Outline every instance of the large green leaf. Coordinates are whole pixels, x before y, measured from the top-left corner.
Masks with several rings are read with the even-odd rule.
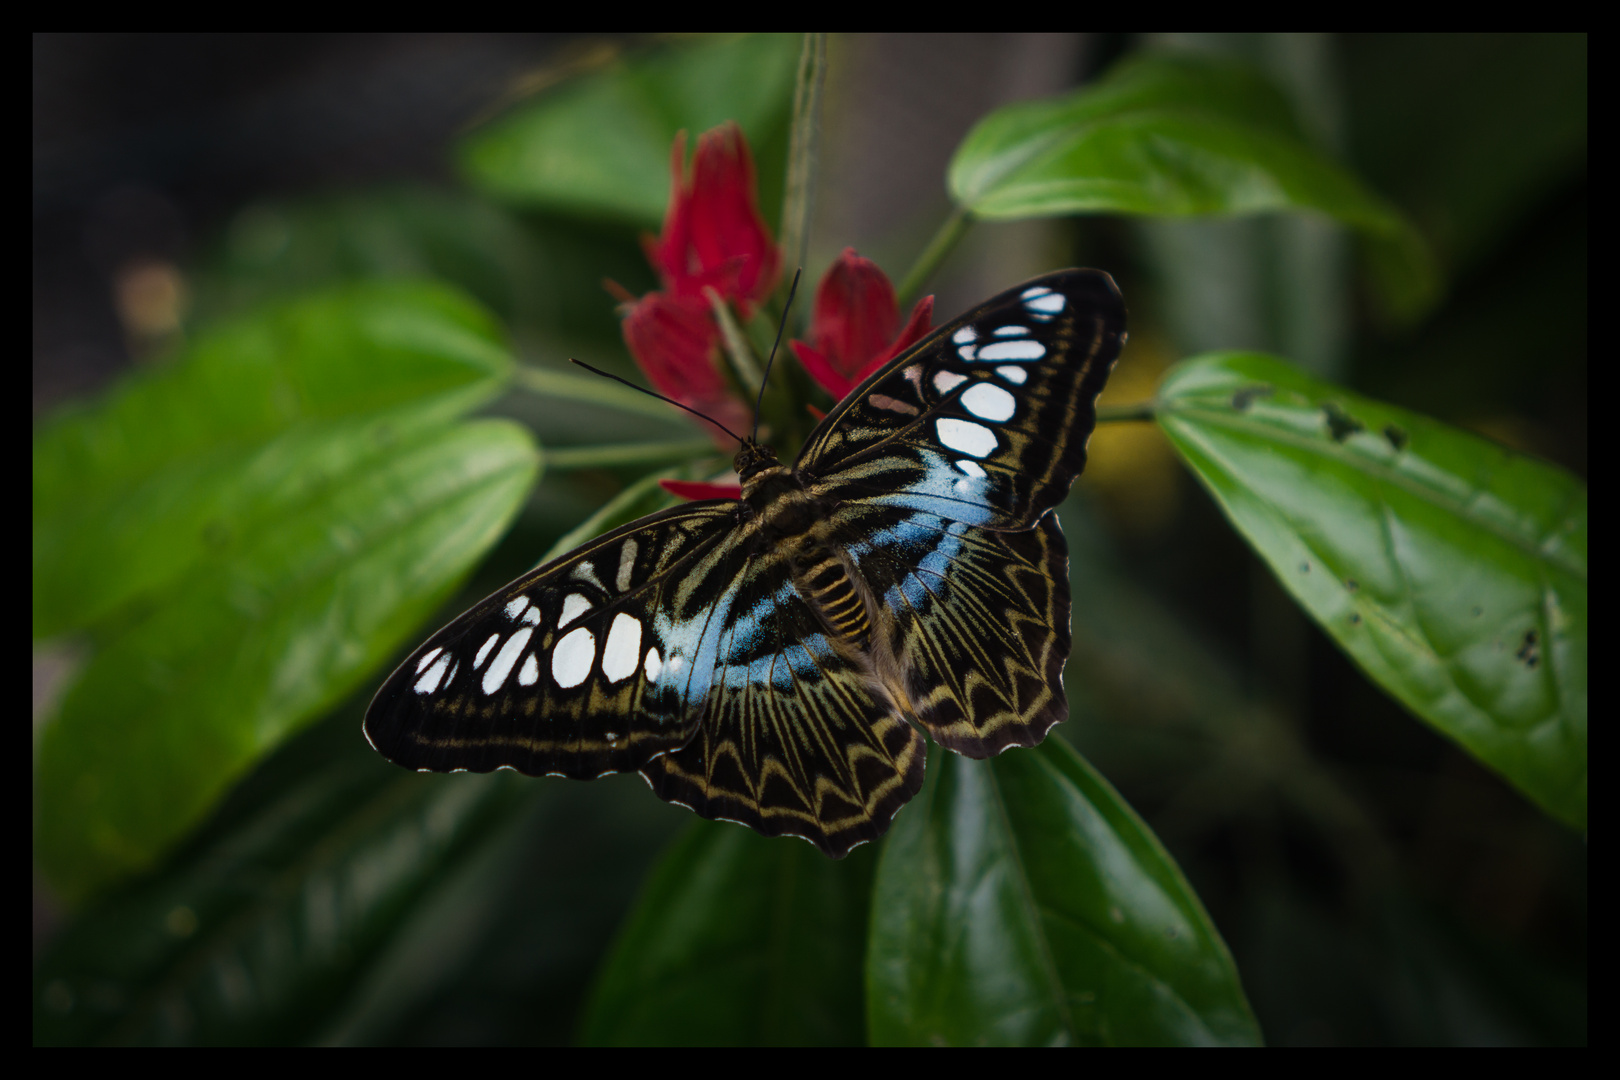
[[[486,313],[443,286],[403,283],[355,285],[244,316],[208,334],[170,366],[136,376],[101,402],[77,408],[45,426],[35,442],[35,631],[88,630],[90,656],[38,740],[35,786],[36,858],[66,893],[79,897],[150,863],[196,825],[235,779],[282,739],[353,690],[407,637],[503,532],[534,480],[538,455],[528,432],[508,422],[453,423],[456,417],[501,389],[512,362]]]
[[[1178,216],[1300,211],[1326,215],[1363,233],[1387,303],[1408,317],[1427,308],[1435,294],[1434,270],[1424,242],[1395,210],[1301,136],[1285,99],[1251,70],[1231,61],[1203,55],[1146,54],[1121,63],[1099,82],[1065,97],[1010,105],[979,121],[957,150],[947,175],[952,199],[977,218],[997,220],[1088,213]]]
[[[461,148],[462,167],[472,183],[500,200],[567,213],[600,216],[648,227],[657,226],[669,202],[670,146],[680,129],[695,135],[733,119],[756,147],[786,123],[801,40],[794,34],[718,38],[644,58],[625,61],[557,88],[471,137]]]
[[[1587,818],[1587,491],[1583,484],[1565,471],[1429,419],[1318,381],[1274,357],[1232,353],[1196,359],[1173,370],[1159,390],[1158,419],[1190,467],[1290,593],[1373,679],[1428,723],[1455,740],[1559,819],[1583,829]]]
[[[327,1033],[411,905],[445,875],[447,866],[473,848],[499,810],[522,794],[522,783],[508,777],[416,777],[350,759],[318,767],[291,782],[232,829],[211,838],[171,871],[86,914],[57,939],[34,973],[33,1037],[36,1045],[234,1045],[299,1042]]]
[[[656,868],[601,972],[582,1023],[581,1040],[587,1044],[676,1045],[849,1045],[862,1043],[861,964],[872,872],[869,846],[842,861],[832,862],[808,845],[787,837],[767,839],[730,823],[694,822]]]
[[[878,867],[867,972],[869,1031],[877,1044],[1068,1045],[1255,1044],[1260,1037],[1225,945],[1193,892],[1157,839],[1112,788],[1062,738],[1048,738],[1041,746],[978,763],[936,751],[923,793],[899,815]]]
[[[299,498],[282,477],[248,477],[249,470],[280,467],[260,456],[277,437],[329,421],[393,411],[396,434],[408,423],[431,423],[462,413],[500,391],[512,362],[490,317],[459,293],[431,283],[366,283],[266,309],[213,329],[167,366],[135,375],[104,399],[70,408],[51,420],[35,435],[33,461],[33,619],[36,638],[90,626],[190,573],[194,565],[239,542],[243,528],[277,512],[278,499]]]
[[[504,531],[534,481],[537,454],[526,430],[502,420],[416,430],[403,442],[385,419],[340,423],[286,435],[265,445],[237,474],[249,512],[216,520],[219,550],[197,558],[145,612],[106,632],[41,738],[35,779],[36,857],[66,893],[80,895],[151,862],[199,822],[235,779],[294,730],[352,692],[407,638]]]

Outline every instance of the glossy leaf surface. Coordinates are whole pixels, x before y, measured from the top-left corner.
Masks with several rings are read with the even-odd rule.
[[[264,752],[355,688],[439,602],[502,533],[536,476],[536,451],[527,431],[504,421],[452,424],[453,418],[497,391],[511,361],[480,309],[443,287],[390,284],[344,289],[237,321],[206,337],[174,366],[135,378],[104,401],[62,418],[41,432],[35,452],[36,628],[82,627],[90,631],[90,656],[39,739],[35,777],[36,857],[66,894],[81,896],[153,860],[200,820],[223,791]]]
[[[670,146],[678,130],[696,134],[734,119],[755,146],[786,121],[801,39],[796,35],[721,36],[650,57],[618,61],[550,90],[533,103],[518,108],[466,141],[461,152],[462,167],[474,185],[503,201],[555,211],[604,217],[648,227],[656,226],[669,202]]]
[[[148,863],[202,819],[220,795],[260,756],[298,727],[358,687],[502,533],[532,484],[537,463],[528,433],[507,422],[488,421],[418,433],[404,446],[376,422],[284,438],[267,446],[243,476],[302,492],[272,517],[253,521],[224,555],[200,560],[146,613],[105,636],[43,735],[36,771],[36,855],[62,889],[77,895]]]
[[[148,592],[162,589],[235,541],[230,529],[276,513],[277,500],[298,497],[282,480],[249,475],[267,464],[254,461],[273,440],[307,426],[401,409],[392,426],[439,422],[472,408],[498,392],[510,370],[511,359],[489,315],[453,289],[421,283],[389,282],[339,288],[314,298],[279,305],[221,325],[165,366],[140,373],[94,404],[73,406],[49,420],[35,436],[33,462],[34,635],[43,637],[92,624]]]
[[[1285,211],[1322,213],[1364,234],[1387,302],[1409,316],[1426,308],[1435,293],[1434,271],[1422,240],[1393,208],[1303,137],[1284,98],[1251,70],[1227,61],[1196,55],[1148,54],[1121,64],[1096,83],[1065,97],[1009,105],[980,121],[961,144],[951,162],[947,181],[954,201],[978,218],[1000,220],[1087,213],[1115,213],[1162,216],[1230,215]]]
[[[1225,945],[1187,882],[1154,836],[1111,787],[1061,738],[1048,738],[1041,746],[977,762],[941,752],[932,756],[924,792],[898,818],[878,869],[867,974],[869,1027],[873,1043],[917,1045],[1128,1045],[1255,1044],[1260,1037]]]
[[[1159,421],[1193,471],[1291,594],[1371,678],[1435,728],[1455,740],[1556,817],[1576,828],[1585,828],[1587,777],[1587,495],[1585,484],[1561,469],[1430,419],[1318,381],[1272,357],[1233,353],[1197,359],[1174,370],[1160,387]]]
[[[698,822],[673,844],[652,876],[603,967],[582,1024],[581,1040],[588,1044],[645,1045],[850,1045],[862,1042],[861,967],[873,861],[870,846],[834,863],[807,844],[784,838],[767,839],[727,823]]]
[[[179,867],[84,916],[55,942],[34,973],[34,1038],[36,1045],[205,1045],[301,1042],[328,1032],[409,904],[477,841],[495,811],[522,790],[508,778],[452,778],[424,781],[345,763],[310,772],[224,835],[213,837]]]

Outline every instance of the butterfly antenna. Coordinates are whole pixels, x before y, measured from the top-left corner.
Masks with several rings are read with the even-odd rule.
[[[742,444],[745,440],[719,422],[695,409],[689,407],[678,401],[618,376],[602,370],[577,359],[570,358],[570,362],[596,374],[610,379],[684,410],[704,420],[732,437]]]
[[[759,421],[765,389],[768,384],[768,378],[780,341],[802,271],[802,267],[796,269],[773,346],[764,372],[756,401],[753,432],[750,441],[757,440]]]

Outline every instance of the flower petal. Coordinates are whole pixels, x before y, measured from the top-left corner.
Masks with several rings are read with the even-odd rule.
[[[719,330],[704,302],[656,292],[647,294],[631,306],[622,323],[624,339],[639,367],[658,391],[717,422],[706,426],[719,446],[730,446],[735,440],[715,424],[741,430],[751,423],[751,410],[733,395],[718,367]]]
[[[828,270],[818,287],[812,318],[812,338],[816,346],[845,378],[850,378],[858,371],[892,339],[898,324],[898,311],[894,286],[875,263],[858,255],[853,248],[847,248]]]
[[[854,376],[852,385],[860,382],[921,339],[929,332],[935,297],[929,295],[919,300],[914,307],[906,325],[892,343],[874,357]]]
[[[741,485],[737,484],[714,483],[665,479],[659,481],[659,486],[671,494],[683,499],[692,500],[715,499],[739,499],[741,495]]]
[[[873,261],[860,257],[853,248],[846,248],[819,283],[812,317],[811,344],[794,341],[789,344],[809,375],[838,400],[872,372],[923,337],[928,331],[933,308],[931,295],[916,303],[907,324],[897,337],[898,311],[894,285]]]

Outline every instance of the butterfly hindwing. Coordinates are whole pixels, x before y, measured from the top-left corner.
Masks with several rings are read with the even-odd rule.
[[[1067,713],[1061,677],[1071,644],[1067,551],[1055,514],[1047,513],[1029,530],[986,530],[921,512],[854,505],[848,512],[866,524],[862,539],[851,544],[850,554],[877,602],[881,643],[899,670],[913,716],[940,745],[974,759],[993,756],[1009,746],[1035,746]]]
[[[725,631],[718,644],[719,661],[700,727],[688,745],[648,763],[641,771],[660,798],[689,807],[704,816],[741,822],[767,835],[791,834],[805,837],[834,857],[881,834],[894,814],[922,785],[925,748],[921,737],[872,681],[858,658],[842,648],[793,585],[786,558],[757,552],[728,605]]]

